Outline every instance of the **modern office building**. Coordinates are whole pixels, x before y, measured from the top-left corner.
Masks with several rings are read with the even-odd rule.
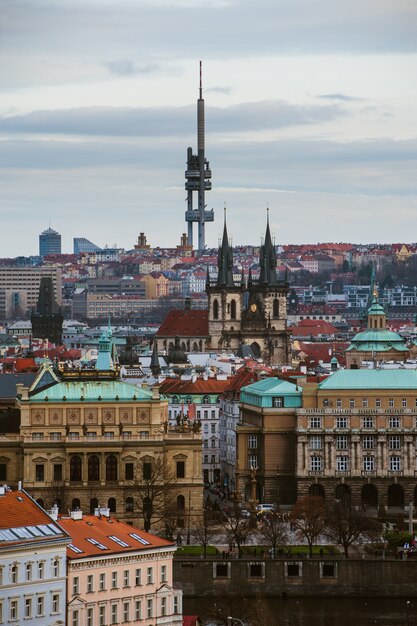
[[[0,267],[0,319],[10,319],[22,317],[31,312],[37,305],[41,279],[44,275],[52,277],[54,289],[54,294],[57,304],[61,304],[62,271],[60,267],[52,265],[45,265],[36,267],[12,267],[4,266]]]
[[[39,235],[39,255],[43,257],[51,255],[61,254],[61,235],[56,231],[49,227]]]
[[[92,242],[87,239],[83,237],[77,237],[73,239],[73,246],[74,254],[91,253],[97,252],[102,249]]]

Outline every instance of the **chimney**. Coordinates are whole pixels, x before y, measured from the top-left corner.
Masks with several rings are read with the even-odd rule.
[[[70,514],[71,519],[75,520],[76,521],[81,520],[83,519],[83,515],[82,510],[73,510],[75,511],[71,511]]]
[[[103,516],[109,518],[110,516],[110,509],[107,507],[100,507],[100,506],[94,509],[94,516],[97,517]]]
[[[55,521],[59,520],[58,519],[59,508],[58,507],[56,503],[52,506],[51,510],[47,511],[50,517]]]

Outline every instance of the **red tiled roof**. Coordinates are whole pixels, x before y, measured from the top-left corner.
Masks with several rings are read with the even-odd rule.
[[[116,519],[103,516],[83,515],[82,520],[75,520],[71,518],[59,518],[59,523],[71,538],[71,545],[75,546],[83,552],[81,553],[74,552],[71,548],[67,548],[67,558],[71,559],[84,558],[88,556],[104,555],[114,553],[120,553],[157,548],[172,547],[173,543],[127,524]],[[109,549],[104,550],[88,541],[90,538]],[[124,546],[111,539],[110,536],[115,536],[128,546]],[[142,543],[130,535],[137,534],[145,543]]]
[[[300,320],[300,322],[292,328],[292,334],[298,336],[302,335],[307,336],[316,336],[325,334],[328,335],[335,334],[339,331],[331,324],[324,320],[320,320],[304,319],[305,320]]]
[[[195,393],[195,394],[202,393],[214,393],[218,394],[223,393],[229,384],[229,380],[220,380],[212,378],[205,380],[201,378],[197,378],[195,382],[191,380],[169,379],[164,380],[159,387],[160,393],[167,394],[182,394],[186,393],[190,394]]]
[[[0,529],[20,528],[29,526],[33,526],[53,524],[60,531],[59,527],[39,505],[31,499],[25,491],[17,491],[7,491],[2,495],[0,495]],[[41,538],[42,542],[50,540],[53,541],[60,537],[66,536],[63,531],[60,535],[54,535],[38,537],[31,539],[22,538],[15,541],[1,541],[0,546],[36,542]]]
[[[179,310],[171,310],[165,318],[156,334],[157,337],[208,337],[208,310],[193,310],[189,311]]]
[[[268,377],[274,375],[273,371],[270,367],[252,361],[239,369],[235,376],[230,380],[226,392],[239,392],[242,387],[258,381],[261,374]]]

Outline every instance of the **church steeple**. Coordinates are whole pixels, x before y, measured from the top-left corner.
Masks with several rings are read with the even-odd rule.
[[[226,288],[235,287],[233,279],[233,255],[232,248],[229,243],[226,221],[226,207],[225,209],[225,213],[223,234],[222,241],[218,254],[218,273],[216,287],[219,288]]]
[[[157,342],[158,341],[154,340],[150,366],[151,371],[154,377],[156,377],[160,374],[161,370],[159,363],[158,352]]]
[[[260,251],[260,271],[259,284],[271,286],[278,285],[279,282],[276,270],[277,264],[275,249],[275,247],[272,241],[269,224],[269,208],[267,208],[267,223],[265,239]]]

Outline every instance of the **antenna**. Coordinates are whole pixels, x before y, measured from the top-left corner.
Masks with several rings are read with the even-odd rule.
[[[199,98],[202,99],[202,63],[201,59],[199,63],[200,69],[200,79],[199,94]]]

